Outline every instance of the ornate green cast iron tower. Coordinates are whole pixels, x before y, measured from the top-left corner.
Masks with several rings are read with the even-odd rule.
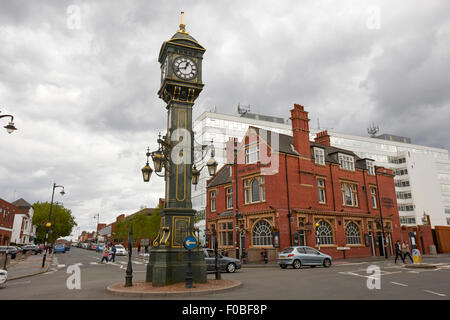
[[[152,286],[162,286],[185,281],[187,262],[187,251],[183,246],[183,240],[190,235],[196,236],[193,231],[195,210],[192,209],[191,196],[191,183],[194,154],[193,150],[194,142],[192,127],[192,108],[204,85],[202,81],[202,60],[205,49],[191,36],[186,32],[182,14],[180,28],[170,40],[164,42],[159,53],[159,61],[161,65],[161,86],[158,92],[159,97],[167,104],[167,133],[160,141],[166,151],[164,155],[165,177],[165,204],[161,214],[161,226],[158,237],[154,240],[147,271],[146,282],[152,282]],[[192,256],[192,265],[193,281],[203,283],[207,281],[206,265],[201,251],[194,250]]]

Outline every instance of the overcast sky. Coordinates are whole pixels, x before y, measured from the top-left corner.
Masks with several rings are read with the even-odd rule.
[[[0,0],[0,114],[12,114],[18,130],[9,136],[2,127],[0,133],[0,197],[11,202],[21,197],[29,202],[50,201],[53,183],[64,185],[66,195],[55,194],[55,199],[71,210],[82,230],[92,230],[97,226],[93,216],[100,212],[100,222],[111,223],[120,213],[131,214],[143,206],[154,207],[164,194],[164,180],[153,175],[150,183],[144,184],[140,170],[145,164],[146,146],[155,149],[158,131],[165,131],[166,115],[164,103],[157,96],[160,80],[160,67],[157,60],[161,44],[176,32],[180,23],[180,11],[185,11],[186,30],[207,49],[203,61],[203,79],[205,86],[194,107],[194,118],[213,107],[220,113],[235,114],[237,104],[251,104],[251,112],[288,118],[294,103],[302,104],[310,113],[310,127],[316,128],[319,117],[321,129],[367,136],[366,129],[373,121],[380,127],[380,132],[411,137],[413,143],[450,149],[450,34],[450,1],[359,1],[298,1],[199,1],[64,1]],[[1,127],[8,123],[8,119],[1,119]]]

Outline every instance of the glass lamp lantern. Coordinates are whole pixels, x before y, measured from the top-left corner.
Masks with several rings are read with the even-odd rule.
[[[193,185],[197,185],[199,180],[200,172],[201,171],[197,169],[195,165],[194,166],[192,170],[192,183]]]
[[[217,161],[212,157],[208,160],[207,165],[209,173],[210,176],[214,176],[216,174],[216,170],[218,165]]]
[[[145,166],[142,169],[143,178],[144,182],[149,182],[151,175],[153,171],[147,162]]]
[[[18,129],[15,127],[13,122],[9,122],[9,124],[3,127],[7,130],[7,132],[10,134],[16,130]]]
[[[158,150],[152,153],[153,164],[154,163],[155,172],[161,172],[163,167],[164,158],[164,154],[159,150]]]

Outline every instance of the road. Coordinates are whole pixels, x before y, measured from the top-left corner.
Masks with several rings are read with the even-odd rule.
[[[317,268],[304,267],[299,270],[289,268],[284,270],[278,267],[252,268],[244,268],[233,274],[223,274],[223,278],[235,279],[243,282],[243,287],[227,292],[204,296],[173,299],[198,300],[239,300],[243,299],[258,300],[289,300],[364,299],[384,300],[401,299],[450,300],[450,257],[437,258],[423,261],[439,265],[438,269],[405,269],[401,263],[395,265],[392,261],[349,263],[334,265],[330,268],[315,267]],[[113,300],[138,299],[134,297],[114,296],[106,290],[107,286],[124,280],[128,257],[116,257],[116,263],[100,264],[101,254],[96,252],[73,247],[69,253],[57,254],[51,269],[47,273],[27,278],[9,281],[8,286],[0,291],[0,300],[13,299],[84,299]],[[69,276],[66,269],[72,265],[78,265],[81,272],[81,289],[68,289],[66,283]],[[379,267],[380,273],[380,289],[368,289],[367,280],[372,274],[367,272],[367,268],[372,265]],[[143,259],[133,258],[133,280],[145,280],[145,263]],[[213,279],[215,274],[209,274],[209,278]]]

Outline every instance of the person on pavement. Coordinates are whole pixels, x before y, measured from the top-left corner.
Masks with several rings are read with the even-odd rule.
[[[101,260],[101,262],[102,264],[105,259],[107,264],[108,261],[109,253],[108,247],[105,245],[102,252],[103,256]]]
[[[111,250],[111,257],[109,261],[115,262],[115,255],[117,250],[115,246],[115,244],[113,244]]]
[[[414,263],[410,253],[409,246],[406,242],[407,241],[403,241],[402,247],[402,251],[404,259],[406,259],[406,256],[408,256],[412,264],[413,263]]]
[[[402,250],[401,245],[399,240],[397,240],[395,244],[396,257],[395,258],[395,265],[397,262],[397,260],[400,255],[401,260],[402,258],[403,263],[405,263],[405,261],[404,257],[402,253]]]

